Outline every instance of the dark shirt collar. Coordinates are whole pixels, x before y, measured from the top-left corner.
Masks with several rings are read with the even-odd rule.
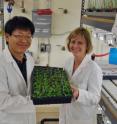
[[[14,60],[18,63],[25,63],[27,59],[25,54],[24,53],[23,60],[22,62],[16,58],[11,54]]]

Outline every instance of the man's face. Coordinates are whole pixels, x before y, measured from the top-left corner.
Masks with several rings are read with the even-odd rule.
[[[32,39],[32,36],[30,30],[16,29],[17,30],[13,31],[11,35],[7,34],[5,34],[6,40],[8,44],[9,50],[10,50],[12,54],[24,54],[26,50],[30,47]]]

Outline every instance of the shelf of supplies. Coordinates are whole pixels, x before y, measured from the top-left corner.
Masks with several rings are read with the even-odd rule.
[[[104,110],[105,114],[108,116],[112,123],[113,124],[115,124],[117,121],[117,108],[113,107],[115,106],[110,102],[109,96],[108,98],[105,93],[102,91],[101,99],[100,104],[100,105]]]
[[[115,19],[115,17],[117,13],[117,12],[99,12],[93,11],[95,12],[90,12],[86,11],[85,14],[85,15],[95,17],[107,18],[110,19],[108,18],[113,19]]]
[[[92,26],[98,28],[103,29],[109,31],[111,31],[112,27],[114,23],[114,19],[109,19],[102,17],[104,18],[97,17],[87,16],[83,15],[85,16],[82,16],[81,23],[84,24]]]

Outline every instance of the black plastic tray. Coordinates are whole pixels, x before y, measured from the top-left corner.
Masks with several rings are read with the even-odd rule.
[[[32,74],[32,79],[31,79],[32,81],[31,96],[32,99],[34,104],[36,105],[41,104],[55,104],[66,103],[70,103],[71,101],[72,93],[69,82],[66,72],[62,69],[64,68],[51,67],[37,66],[35,66]],[[51,90],[54,92],[50,92],[50,96],[49,94],[49,90]]]

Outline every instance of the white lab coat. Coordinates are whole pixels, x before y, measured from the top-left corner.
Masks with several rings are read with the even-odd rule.
[[[30,78],[32,70],[33,70],[34,64],[32,57],[27,54],[26,53],[27,60],[26,64],[27,68],[27,85],[26,87],[26,83],[17,65],[10,53],[7,47],[0,55],[0,124],[34,124],[36,123],[35,114],[35,108],[29,96],[30,96]]]
[[[72,73],[74,61],[74,57],[73,57],[69,59],[68,60],[65,65],[65,69],[68,74],[70,81],[70,83],[74,84],[79,90],[79,96],[77,100],[73,100],[72,102],[67,104],[63,104],[60,109],[59,124],[96,124],[97,121],[96,116],[96,108],[99,102],[101,94],[102,80],[102,72],[100,68],[95,62],[91,60],[91,56],[90,55],[86,55],[79,67],[76,70],[72,76]]]

